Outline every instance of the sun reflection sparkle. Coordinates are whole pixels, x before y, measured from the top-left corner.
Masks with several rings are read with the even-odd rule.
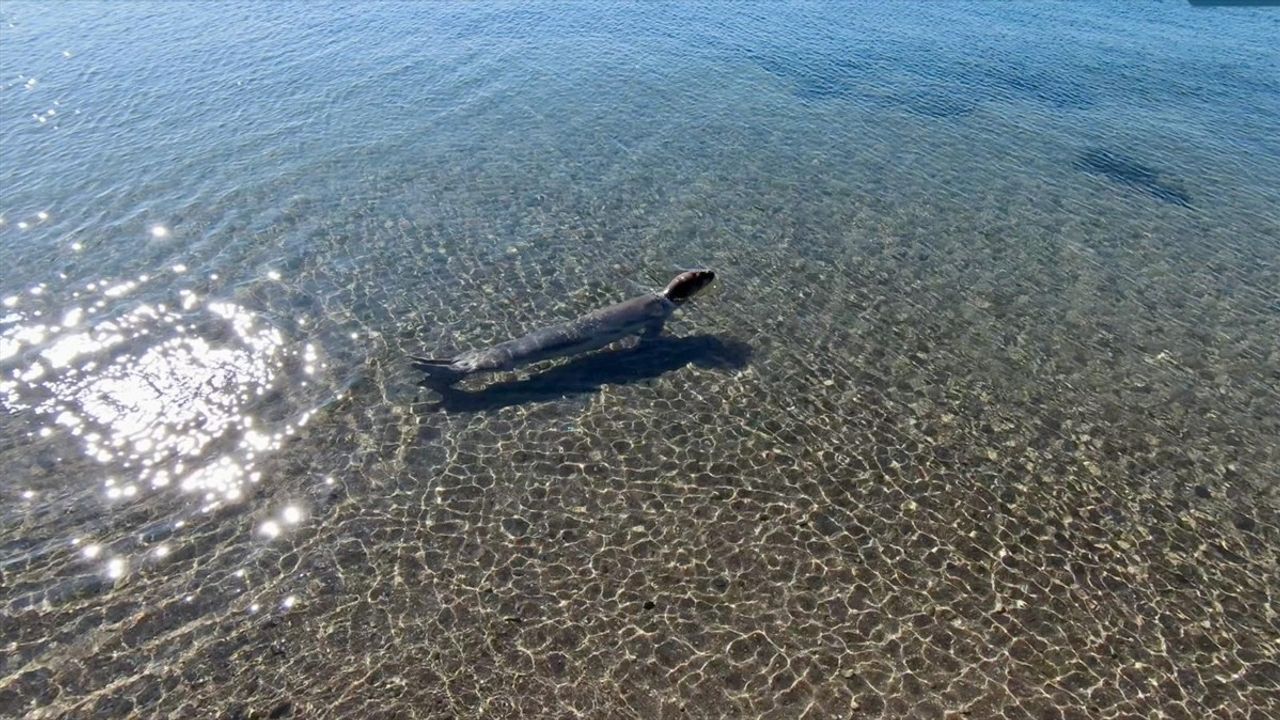
[[[107,500],[126,501],[146,492],[173,486],[202,499],[204,511],[243,499],[246,485],[258,481],[257,460],[278,447],[294,429],[293,424],[278,432],[256,422],[250,408],[283,382],[286,360],[301,353],[286,351],[284,334],[234,302],[202,298],[198,292],[184,288],[179,303],[138,302],[127,311],[112,314],[90,296],[56,314],[57,322],[41,322],[41,309],[23,310],[21,296],[9,296],[2,304],[14,310],[0,320],[0,404],[10,411],[33,411],[52,421],[37,432],[46,438],[58,428],[79,440],[86,455],[109,467],[101,488]],[[98,280],[87,284],[84,291],[115,300],[137,293],[151,278],[144,274],[136,279]],[[39,298],[47,289],[40,283],[27,291]],[[306,346],[306,364],[315,364],[314,347]],[[307,412],[296,423],[305,425]]]

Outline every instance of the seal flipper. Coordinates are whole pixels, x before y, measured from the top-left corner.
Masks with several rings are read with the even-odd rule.
[[[639,334],[639,338],[641,342],[647,341],[655,339],[661,335],[665,327],[665,319],[660,318],[653,320],[646,324]]]
[[[468,373],[453,368],[454,359],[441,359],[422,357],[411,357],[412,364],[415,369],[422,371],[426,375],[421,384],[427,386],[447,386],[455,384]]]

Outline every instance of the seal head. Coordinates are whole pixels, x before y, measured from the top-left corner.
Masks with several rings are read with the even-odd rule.
[[[662,292],[663,297],[678,305],[684,303],[702,290],[715,279],[715,273],[708,269],[698,269],[684,272],[674,278]]]

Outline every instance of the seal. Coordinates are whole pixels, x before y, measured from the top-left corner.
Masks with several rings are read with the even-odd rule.
[[[535,362],[597,350],[627,336],[653,337],[661,333],[665,323],[678,308],[715,280],[715,272],[705,269],[685,271],[677,276],[660,292],[646,294],[596,310],[573,320],[537,330],[526,335],[482,349],[469,351],[448,359],[425,357],[411,357],[414,367],[426,373],[428,384],[451,385],[472,374],[504,371]]]

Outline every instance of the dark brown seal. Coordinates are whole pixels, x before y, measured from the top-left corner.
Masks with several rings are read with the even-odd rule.
[[[415,367],[425,372],[433,383],[448,385],[474,373],[505,371],[522,365],[599,349],[627,336],[637,335],[643,338],[659,334],[675,310],[715,280],[715,272],[701,269],[683,272],[672,280],[661,292],[645,294],[589,313],[573,320],[537,330],[521,337],[486,348],[466,352],[449,359],[422,357],[412,358]]]

